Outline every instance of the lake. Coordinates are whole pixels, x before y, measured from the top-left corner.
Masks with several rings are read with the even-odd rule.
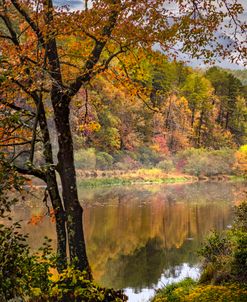
[[[192,183],[194,184],[146,185],[119,186],[88,189],[84,188],[79,184],[79,196],[84,208],[84,226],[88,255],[95,280],[101,285],[109,287],[124,289],[131,302],[148,301],[149,297],[153,295],[155,289],[173,281],[179,280],[188,276],[198,279],[200,272],[198,262],[197,251],[200,247],[204,239],[211,230],[221,230],[229,227],[232,221],[233,205],[238,203],[241,198],[241,190],[245,187],[240,183]],[[29,241],[32,248],[37,249],[42,243],[43,237],[47,236],[52,239],[55,249],[55,230],[54,223],[50,217],[42,215],[48,211],[41,201],[43,197],[40,190],[32,190],[24,202],[14,207],[14,218],[22,221],[23,229],[30,234]]]

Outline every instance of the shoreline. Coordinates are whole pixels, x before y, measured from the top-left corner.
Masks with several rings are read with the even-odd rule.
[[[186,174],[179,173],[165,173],[157,169],[140,169],[142,170],[130,171],[87,171],[77,170],[77,174],[78,184],[79,187],[96,187],[111,186],[132,185],[141,184],[139,185],[158,184],[189,184],[199,182],[233,182],[243,181],[247,180],[244,177],[232,175],[218,175],[209,177],[203,176],[198,177]]]
[[[200,182],[242,182],[246,181],[246,178],[240,176],[232,175],[218,175],[209,177],[205,176],[201,176],[199,177],[191,175],[179,173],[166,173],[158,169],[141,169],[139,170],[124,171],[114,170],[109,170],[101,171],[97,170],[91,171],[80,170],[76,170],[77,179],[77,183],[78,187],[92,188],[101,187],[117,186],[138,185],[166,184],[190,184]],[[46,187],[43,183],[32,177],[33,185],[36,187]]]

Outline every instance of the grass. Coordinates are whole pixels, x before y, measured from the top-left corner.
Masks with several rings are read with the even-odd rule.
[[[152,184],[173,183],[182,183],[187,182],[190,180],[188,178],[184,177],[169,177],[165,178],[144,178],[146,179],[138,178],[100,178],[84,179],[80,179],[79,182],[79,186],[88,187],[110,186],[124,185],[141,184]]]
[[[247,180],[247,177],[245,176],[231,175],[230,174],[229,179],[230,181],[239,182],[243,182]]]
[[[142,184],[162,184],[177,183],[194,182],[199,180],[195,177],[190,175],[174,173],[166,173],[160,169],[156,168],[149,169],[143,169],[124,171],[116,170],[102,171],[96,170],[92,171],[78,170],[77,171],[79,182],[78,181],[79,186],[88,187],[111,186],[123,185]],[[239,176],[230,176],[228,181],[240,182],[246,180],[246,178]]]

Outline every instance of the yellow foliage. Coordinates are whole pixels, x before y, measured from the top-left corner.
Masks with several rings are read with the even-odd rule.
[[[247,145],[243,145],[235,154],[235,160],[236,158],[235,168],[240,174],[246,176],[247,174]]]
[[[101,129],[101,125],[98,122],[92,121],[86,124],[82,124],[78,126],[78,130],[82,132],[85,131],[93,132],[97,132]]]

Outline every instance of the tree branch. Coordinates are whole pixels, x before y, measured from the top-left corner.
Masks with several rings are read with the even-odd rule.
[[[10,34],[10,37],[7,38],[10,39],[14,44],[15,45],[19,47],[19,41],[16,33],[8,16],[6,14],[4,15],[0,15],[0,16],[4,22]]]
[[[24,145],[30,144],[33,142],[31,141],[27,141],[23,142],[16,143],[4,144],[0,144],[0,147],[10,147]]]
[[[41,45],[44,47],[45,44],[43,36],[39,28],[38,27],[28,14],[21,6],[19,2],[15,0],[11,0],[11,1],[13,5],[19,13],[23,16],[25,20],[30,26],[34,32],[36,34]]]
[[[15,166],[14,165],[15,170],[19,173],[25,175],[31,175],[39,178],[45,181],[46,183],[46,176],[45,172],[40,169],[34,168],[35,167],[30,167],[27,169]]]
[[[88,82],[92,77],[93,75],[93,70],[96,65],[99,61],[101,55],[104,49],[107,42],[110,37],[115,26],[116,25],[119,12],[116,6],[114,6],[120,2],[118,1],[112,1],[112,4],[114,4],[113,9],[110,15],[108,20],[108,24],[103,27],[101,34],[102,37],[100,41],[98,39],[95,43],[95,45],[88,59],[85,64],[84,70],[86,71],[85,73],[77,77],[76,79],[70,86],[67,93],[69,97],[72,97],[77,93],[84,83]]]
[[[16,111],[21,112],[27,115],[32,116],[34,117],[35,115],[35,113],[28,110],[20,107],[14,104],[10,103],[9,103],[6,101],[2,99],[0,99],[0,102],[10,108]]]

